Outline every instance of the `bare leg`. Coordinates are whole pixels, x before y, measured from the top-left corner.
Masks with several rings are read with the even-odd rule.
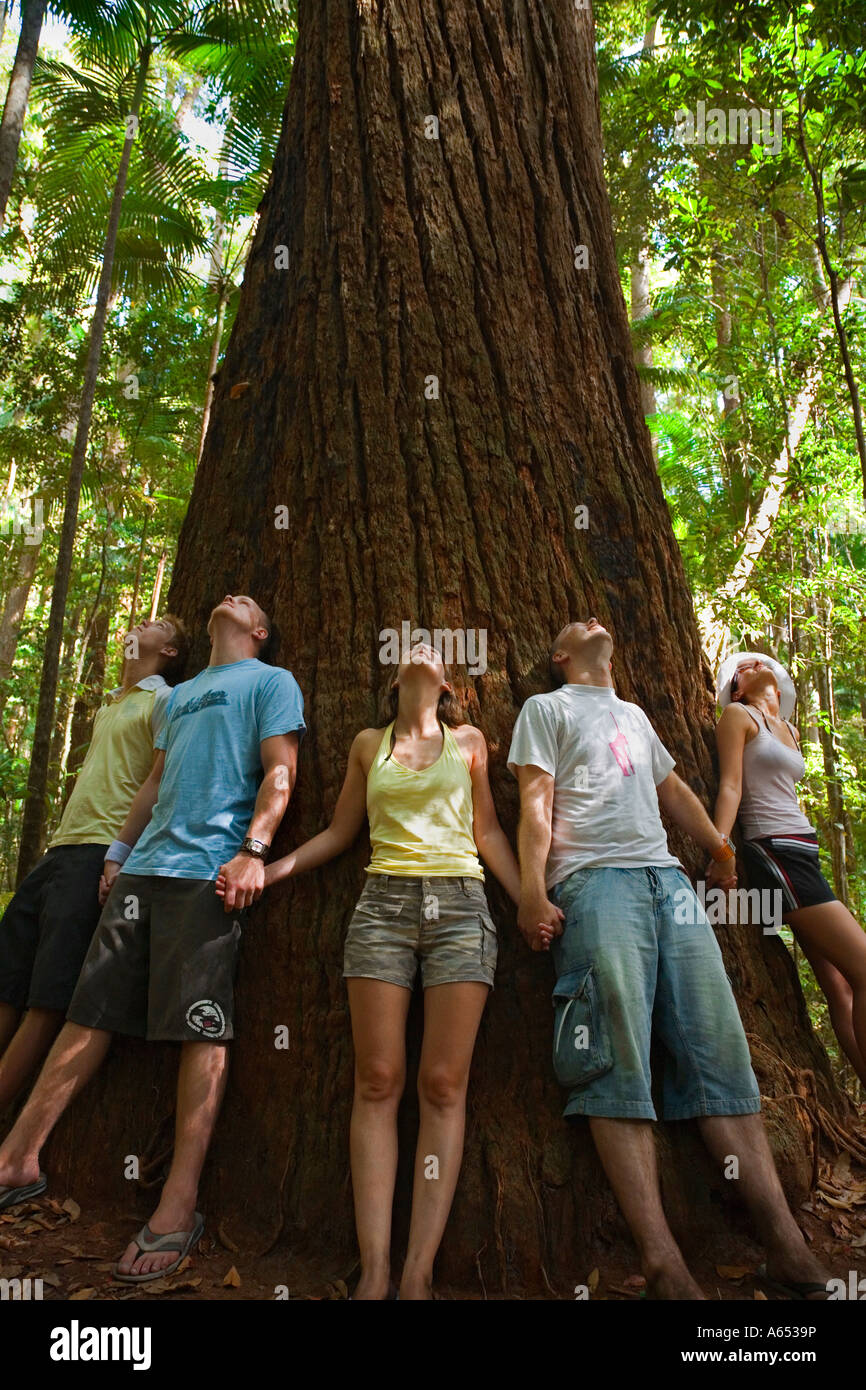
[[[666,1220],[661,1201],[655,1145],[650,1121],[611,1118],[589,1117],[590,1129],[604,1169],[637,1246],[650,1298],[670,1300],[697,1300],[705,1297],[690,1273]]]
[[[825,1283],[830,1276],[810,1251],[789,1207],[780,1182],[760,1114],[702,1117],[698,1121],[703,1139],[713,1156],[723,1165],[734,1155],[738,1165],[737,1188],[752,1215],[767,1253],[767,1273],[783,1282],[812,1282]]]
[[[170,1169],[157,1209],[148,1223],[154,1235],[193,1228],[200,1177],[225,1090],[228,1072],[228,1048],[227,1044],[187,1042],[183,1044],[178,1074],[174,1153]],[[156,1252],[137,1256],[138,1247],[132,1242],[127,1248],[119,1263],[120,1272],[142,1274],[163,1268],[177,1261],[177,1252]]]
[[[13,1005],[0,1001],[0,1056],[1,1056],[18,1027],[22,1011]]]
[[[815,960],[828,963],[842,975],[851,991],[851,1028],[856,1046],[854,1056],[833,1021],[840,1044],[863,1082],[866,1075],[866,965],[866,934],[846,907],[838,900],[791,912],[784,918],[819,975]],[[828,994],[832,1017],[833,1005]]]
[[[400,1286],[400,1299],[425,1300],[432,1298],[433,1265],[452,1204],[463,1155],[466,1096],[470,1066],[479,1024],[489,995],[489,987],[481,982],[457,982],[429,987],[424,993],[425,1021],[418,1081],[420,1119],[415,1166],[412,1212],[407,1253]]]
[[[824,950],[820,914],[828,908],[843,908],[838,915],[844,936],[844,942],[851,945],[855,967],[859,953],[860,941],[850,931],[850,922],[854,922],[866,952],[866,936],[842,904],[831,903],[789,914],[785,920],[794,932],[798,943],[813,969],[817,981],[827,1001],[831,1024],[841,1048],[854,1069],[862,1085],[866,1086],[866,1053],[859,1046],[854,1027],[854,992],[845,971],[829,960]],[[801,913],[819,914],[811,928],[807,919],[805,931],[802,928]],[[849,960],[848,970],[850,974],[850,952],[844,952],[844,957]]]
[[[99,1068],[109,1049],[111,1034],[101,1030],[85,1028],[73,1023],[66,1023],[58,1036],[27,1102],[6,1139],[0,1147],[0,1186],[19,1186],[35,1182],[39,1174],[39,1153],[54,1125],[74,1098]]]
[[[43,1060],[63,1023],[62,1011],[32,1008],[27,1010],[17,1029],[0,1057],[0,1108],[18,1095],[38,1064]]]
[[[356,1226],[361,1262],[361,1277],[352,1298],[356,1300],[383,1300],[389,1291],[392,1210],[397,1168],[397,1112],[405,1081],[405,1031],[411,990],[391,983],[359,977],[347,979],[355,1056],[355,1081],[350,1133],[350,1152]]]

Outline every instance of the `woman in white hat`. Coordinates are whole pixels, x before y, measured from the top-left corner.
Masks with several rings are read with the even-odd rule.
[[[820,869],[817,835],[797,801],[797,784],[806,773],[797,731],[789,721],[795,702],[795,688],[787,671],[774,658],[752,653],[737,653],[726,659],[717,675],[717,699],[723,710],[716,729],[720,768],[720,784],[715,811],[715,826],[722,834],[729,834],[738,817],[744,841],[744,858],[751,887],[781,893],[782,919],[793,931],[827,999],[831,1022],[840,1045],[862,1082],[866,1086],[866,935],[848,909],[838,901]]]

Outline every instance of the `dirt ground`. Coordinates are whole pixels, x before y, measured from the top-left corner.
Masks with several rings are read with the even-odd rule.
[[[72,1195],[61,1198],[55,1194],[0,1212],[0,1279],[42,1278],[44,1300],[224,1300],[273,1300],[277,1297],[306,1300],[338,1300],[348,1297],[358,1272],[346,1271],[347,1281],[296,1261],[279,1249],[261,1257],[239,1250],[209,1227],[196,1251],[173,1276],[131,1288],[112,1280],[113,1264],[141,1223],[141,1217],[127,1210],[83,1212]],[[822,1160],[819,1185],[797,1215],[808,1241],[833,1275],[848,1281],[851,1269],[866,1277],[866,1170],[852,1164],[850,1155],[843,1153],[832,1162]],[[777,1294],[763,1288],[756,1272],[762,1257],[757,1247],[733,1235],[723,1264],[716,1249],[713,1259],[690,1259],[692,1271],[709,1299],[733,1300],[776,1299]],[[630,1266],[607,1259],[580,1275],[593,1300],[630,1301],[644,1297],[636,1256]],[[470,1290],[440,1287],[436,1296],[446,1300],[476,1300],[483,1296],[477,1287]],[[575,1298],[572,1289],[558,1291],[561,1298]]]

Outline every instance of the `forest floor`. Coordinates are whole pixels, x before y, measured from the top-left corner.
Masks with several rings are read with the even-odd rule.
[[[62,1200],[47,1196],[0,1213],[0,1278],[42,1278],[44,1300],[261,1300],[339,1300],[348,1297],[347,1283],[306,1262],[300,1264],[283,1248],[258,1257],[242,1251],[210,1231],[176,1274],[142,1286],[127,1287],[112,1280],[114,1262],[141,1224],[141,1216],[121,1210],[84,1213],[71,1195]],[[853,1269],[861,1279],[866,1273],[866,1172],[843,1153],[832,1162],[822,1159],[819,1184],[797,1215],[805,1235],[832,1275],[848,1282]],[[712,1251],[689,1256],[690,1267],[708,1299],[734,1300],[775,1299],[776,1294],[764,1291],[756,1274],[763,1255],[741,1232],[733,1232]],[[645,1296],[635,1257],[625,1264],[621,1248],[582,1275],[592,1299],[631,1301]],[[484,1296],[477,1287],[470,1290],[440,1287],[436,1295],[447,1300],[474,1300]],[[573,1299],[572,1288],[547,1296]],[[353,1284],[357,1271],[347,1276]]]

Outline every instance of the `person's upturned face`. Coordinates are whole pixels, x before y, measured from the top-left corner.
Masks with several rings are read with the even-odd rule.
[[[736,666],[736,680],[732,694],[733,700],[739,700],[746,696],[754,696],[771,689],[778,691],[778,684],[774,673],[767,663],[760,658],[751,658]]]
[[[214,621],[217,617],[227,619],[241,631],[250,635],[258,629],[266,627],[263,611],[253,598],[245,595],[226,595],[211,613],[208,625],[208,633],[212,635]]]
[[[607,630],[598,621],[594,616],[584,621],[570,623],[558,635],[553,653],[562,652],[571,657],[582,667],[605,661],[609,661],[613,646],[613,639]]]
[[[166,646],[173,646],[174,629],[171,623],[162,618],[152,620],[148,618],[143,620],[132,628],[126,636],[136,638],[136,646],[133,654],[141,658],[157,654]]]
[[[412,647],[405,657],[400,661],[397,678],[397,684],[422,682],[437,686],[441,692],[449,688],[446,678],[444,664],[441,654],[433,647],[427,644],[419,643]]]

